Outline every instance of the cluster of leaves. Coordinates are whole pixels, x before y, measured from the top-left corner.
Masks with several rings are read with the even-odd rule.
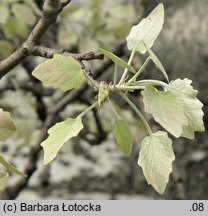
[[[90,81],[98,91],[98,99],[89,107],[80,114],[75,119],[69,118],[56,124],[48,130],[49,137],[40,144],[44,150],[44,165],[50,163],[57,155],[60,150],[67,141],[73,137],[77,136],[83,128],[82,118],[96,106],[100,107],[105,101],[109,102],[115,114],[115,124],[114,135],[120,149],[127,155],[131,154],[134,139],[126,121],[117,112],[111,100],[111,93],[117,94],[127,102],[143,122],[146,127],[149,135],[142,140],[138,161],[138,165],[142,167],[144,175],[148,183],[152,185],[158,193],[163,193],[169,180],[169,176],[172,171],[172,163],[175,157],[172,147],[172,141],[168,136],[167,131],[175,137],[185,137],[193,140],[195,131],[204,131],[202,104],[196,97],[198,92],[191,87],[191,80],[187,79],[179,79],[169,82],[169,78],[161,62],[151,49],[163,26],[164,20],[164,7],[160,3],[152,12],[137,25],[133,26],[127,38],[127,45],[131,53],[129,60],[127,63],[107,50],[101,49],[99,51],[109,58],[115,63],[113,81],[109,84],[103,81],[98,83],[90,78],[81,67],[79,63],[72,58],[60,55],[56,55],[51,59],[47,60],[34,69],[32,75],[43,82],[45,86],[56,88],[66,91],[74,88],[78,89],[86,79],[90,79]],[[153,132],[150,126],[143,115],[128,97],[128,91],[140,90],[143,97],[144,106],[146,112],[150,113],[153,117],[166,131],[161,131]],[[138,80],[140,75],[149,61],[152,61],[165,77],[167,82],[156,80]],[[130,65],[136,52],[143,54],[148,53],[148,56],[144,63],[139,70],[136,70]],[[122,76],[118,81],[118,67],[124,68]],[[6,174],[2,178],[2,183],[6,177]],[[164,90],[159,90],[158,86]],[[5,161],[1,163],[5,166]]]
[[[25,39],[28,35],[30,31],[30,27],[34,24],[36,20],[36,16],[35,11],[38,10],[33,2],[34,1],[22,0],[24,1],[16,0],[2,0],[0,6],[0,28],[2,31],[3,36],[0,39],[0,57],[4,58],[5,57],[12,53],[13,49],[13,44],[20,42],[17,40],[21,39]]]
[[[135,111],[144,122],[150,135],[142,141],[138,162],[142,168],[148,183],[152,185],[159,193],[163,193],[172,170],[172,163],[175,158],[172,148],[172,142],[166,131],[158,131],[154,134],[149,125],[141,113],[124,93],[138,89],[142,89],[142,94],[146,112],[151,113],[156,121],[170,133],[176,137],[194,138],[194,131],[203,131],[204,127],[202,119],[203,113],[201,109],[203,104],[196,98],[197,91],[192,88],[190,80],[186,79],[183,80],[179,79],[169,82],[168,76],[160,61],[151,49],[155,40],[162,29],[164,21],[164,9],[162,4],[159,4],[148,17],[144,19],[137,25],[133,26],[127,38],[127,44],[128,48],[132,53],[128,63],[124,61],[110,52],[103,49],[99,51],[115,62],[114,81],[112,85],[101,81],[98,87],[98,100],[90,107],[82,113],[75,119],[70,118],[54,126],[48,131],[49,137],[41,145],[44,150],[44,164],[47,164],[55,158],[58,152],[67,140],[77,135],[83,127],[81,119],[86,113],[96,106],[100,106],[107,98],[110,103],[116,115],[114,134],[119,147],[127,155],[131,154],[133,142],[133,137],[125,120],[119,116],[110,100],[110,96],[112,92],[118,93]],[[75,88],[79,88],[85,79],[84,74],[79,64],[71,58],[55,55],[53,59],[48,60],[41,64],[33,71],[33,75],[40,80],[47,86],[59,88],[65,91]],[[167,83],[156,80],[138,80],[139,76],[151,59],[167,79]],[[137,71],[130,65],[134,55],[137,51],[144,55],[147,51],[149,55],[143,66]],[[118,83],[117,81],[117,66],[125,68],[123,75]],[[128,71],[135,73],[132,77],[128,79],[127,75]],[[153,86],[163,86],[163,91],[158,90]],[[73,75],[76,71],[76,76]]]
[[[109,48],[114,44],[115,40],[123,39],[130,29],[131,24],[135,21],[136,16],[134,7],[129,3],[122,0],[115,1],[107,0],[88,0],[90,1],[72,2],[70,6],[64,10],[60,17],[58,36],[58,46],[64,48],[69,47],[69,42],[68,38],[70,38],[70,45],[74,45],[78,46],[78,50],[84,53],[98,48],[102,46]]]

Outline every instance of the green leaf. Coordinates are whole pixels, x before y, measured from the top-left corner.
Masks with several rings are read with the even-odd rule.
[[[169,79],[167,74],[162,64],[158,58],[149,47],[145,44],[144,44],[147,49],[151,59],[159,70],[162,72],[168,82],[169,82]]]
[[[104,88],[106,87],[105,82],[102,82],[101,80],[99,87],[99,91],[98,95],[99,107],[104,99],[105,101],[105,99],[108,95],[108,91]]]
[[[133,142],[133,137],[131,131],[130,131],[128,126],[125,120],[121,119],[116,119],[115,124],[114,135],[116,139],[117,143],[119,147],[123,152],[125,155],[129,156],[131,154]]]
[[[147,137],[142,141],[140,153],[139,154],[138,165],[142,167],[144,175],[148,183],[152,185],[157,192],[161,194],[164,193],[167,184],[169,180],[169,175],[172,171],[172,163],[175,159],[174,153],[172,147],[172,141],[168,136],[166,132],[162,131],[159,131]]]
[[[56,54],[55,54],[52,59],[47,60],[34,69],[32,73],[33,76],[42,81],[45,86],[53,87],[55,88],[59,88],[65,91],[69,90],[73,88],[77,89],[81,86],[85,79],[85,77],[82,71],[80,64],[71,57],[67,57],[62,55]]]
[[[144,54],[147,50],[143,43],[144,42],[150,48],[153,46],[154,42],[162,29],[164,21],[164,7],[162,3],[160,3],[146,18],[142,19],[140,23],[132,27],[131,31],[127,37],[127,45],[129,50],[134,50]]]
[[[3,111],[0,107],[0,141],[4,141],[12,135],[16,129],[16,128],[10,117],[10,113]]]
[[[6,5],[2,4],[0,6],[0,24],[5,24],[7,20],[7,19],[9,16],[9,9]]]
[[[135,69],[131,66],[127,64],[127,63],[117,56],[110,52],[106,50],[99,48],[100,52],[101,53],[103,54],[112,60],[115,64],[124,68],[126,68],[130,71],[134,73],[136,73]]]
[[[2,190],[6,184],[8,180],[9,174],[8,172],[4,172],[0,171],[0,190]]]
[[[3,59],[7,57],[12,53],[13,49],[13,47],[11,43],[5,40],[0,40],[0,59]]]
[[[180,78],[174,81],[170,81],[172,82],[167,87],[170,92],[176,96],[176,97],[183,107],[185,111],[185,114],[188,120],[188,125],[183,127],[183,132],[181,136],[186,138],[193,139],[194,137],[194,131],[205,131],[205,129],[203,121],[203,114],[204,116],[202,109],[203,105],[197,98],[198,91],[193,89],[191,85],[192,81],[186,78],[182,80]]]
[[[184,113],[184,109],[180,102],[179,102],[174,94],[168,91],[159,91],[153,87],[151,86],[147,86],[146,85],[145,90],[142,91],[144,106],[145,104],[145,111],[152,114],[155,120],[169,132],[176,137],[180,137],[180,134],[181,136],[183,130],[183,126],[188,125],[188,121]]]
[[[7,21],[4,25],[3,27],[3,31],[6,37],[6,38],[11,39],[15,39],[18,37],[24,38],[23,39],[27,37],[29,33],[29,28],[27,24],[26,23],[22,23],[16,19],[17,18],[13,16],[9,16],[7,19]]]
[[[33,12],[31,7],[25,4],[19,3],[15,3],[13,4],[12,5],[12,9],[11,7],[12,12],[15,17],[15,19],[19,22],[26,24],[30,26],[34,24],[36,22],[36,18]]]
[[[86,53],[91,51],[92,50],[97,50],[99,47],[99,45],[95,39],[90,36],[88,37],[84,36],[84,37],[79,38],[79,42],[77,42],[79,45],[79,51],[82,53]]]
[[[59,123],[58,123],[52,127],[48,130],[49,137],[43,142],[41,144],[44,150],[44,165],[45,165],[52,161],[56,156],[59,151],[68,140],[73,137],[77,136],[80,131],[82,130],[83,126],[81,119],[82,118],[71,119],[73,118],[69,118],[64,121]]]
[[[20,171],[15,167],[4,159],[2,155],[0,155],[0,164],[2,164],[9,172],[17,174],[24,177],[27,177],[27,175],[26,175]]]

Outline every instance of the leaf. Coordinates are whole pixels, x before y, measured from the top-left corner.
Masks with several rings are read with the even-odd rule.
[[[4,172],[0,171],[0,190],[2,190],[6,184],[8,180],[9,174],[8,172]]]
[[[183,130],[183,126],[188,125],[188,121],[184,113],[184,108],[182,107],[180,102],[179,102],[174,94],[168,91],[164,92],[165,91],[159,91],[153,87],[151,86],[146,86],[145,90],[142,91],[144,106],[145,104],[145,111],[152,114],[155,120],[169,132],[176,137],[180,137],[180,134],[181,136]]]
[[[9,172],[17,174],[24,177],[27,177],[27,175],[18,170],[18,169],[4,159],[2,155],[0,155],[0,164],[2,164]]]
[[[60,22],[60,28],[58,32],[57,31],[58,37],[57,35],[58,39],[57,37],[58,45],[61,46],[59,47],[64,49],[65,48],[69,45],[69,40],[68,40],[70,37],[70,44],[79,44],[78,41],[78,37],[77,33],[70,28],[71,26],[65,24],[65,22]]]
[[[116,119],[115,124],[114,135],[116,139],[117,143],[119,147],[123,152],[125,155],[129,156],[131,154],[133,142],[133,137],[131,131],[130,131],[128,126],[125,120],[121,119]]]
[[[192,81],[186,78],[182,80],[180,79],[173,81],[167,86],[169,87],[167,87],[170,92],[176,96],[176,97],[183,107],[185,111],[185,114],[188,120],[188,125],[183,127],[183,132],[181,136],[191,139],[195,138],[194,137],[194,131],[205,131],[205,129],[203,121],[203,114],[204,116],[202,109],[203,105],[197,98],[198,91],[193,89],[191,85]]]
[[[142,167],[144,175],[149,185],[150,183],[158,193],[163,194],[165,190],[167,184],[169,180],[169,175],[172,171],[172,163],[175,159],[175,156],[172,147],[172,140],[168,137],[166,132],[162,131],[159,131],[147,137],[142,141],[140,153],[139,154],[138,165]]]
[[[16,128],[10,117],[10,113],[3,111],[0,107],[0,141],[4,141],[12,135],[16,129]]]
[[[5,40],[0,40],[0,59],[3,59],[7,57],[12,53],[13,49],[13,47],[11,43]]]
[[[59,88],[65,91],[69,90],[73,88],[77,89],[81,86],[85,79],[85,77],[82,71],[80,64],[71,57],[67,57],[62,55],[56,54],[55,54],[52,59],[47,60],[34,69],[32,73],[33,76],[42,81],[45,86],[53,87],[55,88]]]
[[[131,66],[127,64],[127,63],[117,56],[110,52],[106,50],[99,48],[100,52],[101,53],[103,54],[112,60],[115,64],[124,68],[126,68],[130,71],[134,73],[136,73],[135,69]]]
[[[127,45],[129,50],[134,50],[144,54],[147,50],[143,43],[143,42],[150,48],[152,47],[154,42],[158,36],[162,29],[164,21],[164,7],[162,3],[160,3],[146,18],[142,19],[140,23],[132,27],[131,31],[127,37]]]
[[[2,4],[1,6],[0,4],[0,24],[5,24],[7,20],[7,19],[9,16],[9,9],[6,5]]]
[[[6,38],[10,39],[14,39],[18,37],[24,38],[23,39],[27,37],[29,33],[29,28],[27,24],[25,23],[20,22],[16,19],[17,18],[13,16],[9,16],[7,19],[7,21],[4,25],[3,27],[3,31],[6,37]]]
[[[49,137],[43,142],[41,144],[44,150],[44,165],[45,165],[52,161],[56,156],[59,151],[68,140],[73,137],[77,136],[83,127],[83,125],[81,119],[82,118],[71,119],[73,118],[69,118],[64,121],[59,123],[58,123],[52,127],[48,130]]]
[[[12,9],[11,7],[12,13],[15,17],[15,19],[22,23],[23,25],[23,23],[29,25],[29,26],[33,25],[36,21],[36,19],[35,15],[32,10],[31,6],[25,5],[27,4],[23,3],[25,4],[16,3],[12,4]]]
[[[79,47],[79,51],[82,53],[86,53],[91,51],[92,50],[97,50],[99,47],[99,45],[95,39],[90,36],[88,37],[84,36],[84,37],[79,38],[79,43],[78,41]]]
[[[104,82],[101,81],[99,87],[99,91],[98,95],[99,107],[104,99],[105,101],[106,96],[107,98],[108,92],[105,88],[105,86]]]
[[[151,59],[159,70],[162,72],[168,82],[169,82],[169,79],[167,74],[162,64],[158,58],[149,47],[145,44],[144,45],[147,49]]]

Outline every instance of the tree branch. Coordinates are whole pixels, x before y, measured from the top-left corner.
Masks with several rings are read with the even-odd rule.
[[[62,11],[63,7],[67,5],[61,5],[63,4],[59,1],[61,0],[46,0],[43,5],[42,16],[30,34],[27,40],[27,44],[30,46],[33,46],[39,44],[42,37],[45,33],[51,24],[56,22],[58,16],[61,11]],[[70,2],[69,0],[68,4]]]
[[[34,56],[39,56],[47,58],[52,58],[54,54],[61,54],[68,57],[72,57],[77,60],[83,61],[84,60],[88,61],[89,60],[100,59],[101,61],[104,57],[104,55],[99,53],[100,52],[90,52],[83,54],[72,53],[65,50],[61,50],[49,48],[36,45],[36,46],[31,47],[31,54]]]
[[[7,58],[4,60],[0,62],[0,79],[4,76],[12,69],[15,67],[21,62],[28,56],[29,56],[29,53],[27,48],[25,47],[20,47],[19,49],[12,54]]]
[[[0,79],[4,76],[12,69],[24,60],[26,57],[31,55],[31,48],[35,45],[39,44],[41,40],[42,37],[52,23],[56,22],[56,20],[59,14],[62,10],[70,1],[71,0],[64,0],[66,1],[62,2],[59,0],[46,0],[44,3],[43,7],[42,16],[30,34],[28,38],[25,43],[6,59],[0,62]]]

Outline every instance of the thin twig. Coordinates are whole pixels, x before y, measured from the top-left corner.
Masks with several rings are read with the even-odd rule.
[[[72,57],[77,60],[83,61],[84,60],[86,61],[91,60],[98,59],[102,60],[104,58],[103,54],[101,54],[98,52],[90,52],[82,54],[72,53],[65,50],[54,49],[40,46],[38,45],[34,45],[36,46],[31,47],[31,55],[36,56],[38,56],[48,58],[52,58],[54,54],[61,54],[68,57]]]

